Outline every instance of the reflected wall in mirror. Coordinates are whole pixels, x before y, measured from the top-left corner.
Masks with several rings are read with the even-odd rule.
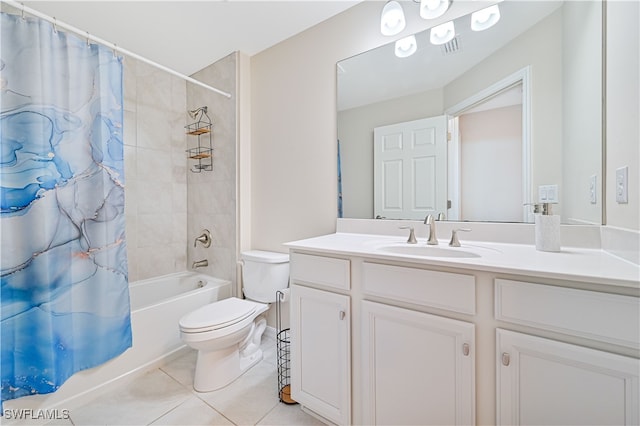
[[[349,218],[372,218],[423,219],[426,213],[443,213],[449,220],[508,222],[533,222],[532,209],[524,204],[539,202],[544,197],[557,201],[552,213],[561,215],[564,224],[602,224],[602,3],[598,1],[507,1],[499,2],[501,18],[495,26],[482,32],[470,31],[470,15],[454,20],[456,38],[443,46],[429,43],[429,30],[416,34],[417,53],[405,58],[395,57],[393,43],[338,62],[337,67],[338,97],[337,114],[338,138],[340,142],[343,216]],[[446,129],[442,137],[430,122],[442,116]],[[402,4],[407,14],[414,4],[410,1]]]

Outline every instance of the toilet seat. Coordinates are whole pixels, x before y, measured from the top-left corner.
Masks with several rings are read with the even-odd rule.
[[[238,323],[250,317],[255,313],[259,306],[255,303],[247,300],[231,297],[204,306],[186,315],[180,319],[179,324],[181,331],[188,333],[201,333],[226,328]]]

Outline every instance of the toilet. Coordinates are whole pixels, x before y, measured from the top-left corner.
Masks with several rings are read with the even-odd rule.
[[[289,258],[287,254],[256,250],[242,252],[243,293],[247,299],[233,297],[208,304],[183,316],[179,322],[181,338],[184,343],[198,351],[193,386],[197,392],[210,392],[228,385],[261,360],[263,356],[260,346],[261,339],[266,327],[265,312],[270,308],[268,304],[276,301],[276,291],[288,288],[289,272]]]

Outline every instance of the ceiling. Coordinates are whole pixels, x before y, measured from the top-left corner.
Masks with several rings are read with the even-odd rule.
[[[254,55],[351,7],[363,0],[307,0],[271,1],[267,0],[249,1],[244,0],[164,1],[33,1],[23,0],[24,5],[116,45],[186,75],[190,75],[235,51],[240,51],[249,55]]]

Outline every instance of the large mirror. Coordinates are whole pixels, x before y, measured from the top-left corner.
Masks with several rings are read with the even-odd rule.
[[[499,1],[500,21],[485,31],[471,31],[471,15],[454,19],[455,39],[437,46],[430,42],[430,29],[415,35],[416,52],[408,57],[396,57],[394,42],[337,63],[337,111],[342,217],[357,218],[422,219],[428,213],[459,221],[527,222],[533,220],[533,208],[527,204],[548,201],[565,224],[602,224],[602,3],[598,1]],[[403,1],[405,14],[418,13],[417,4]]]

